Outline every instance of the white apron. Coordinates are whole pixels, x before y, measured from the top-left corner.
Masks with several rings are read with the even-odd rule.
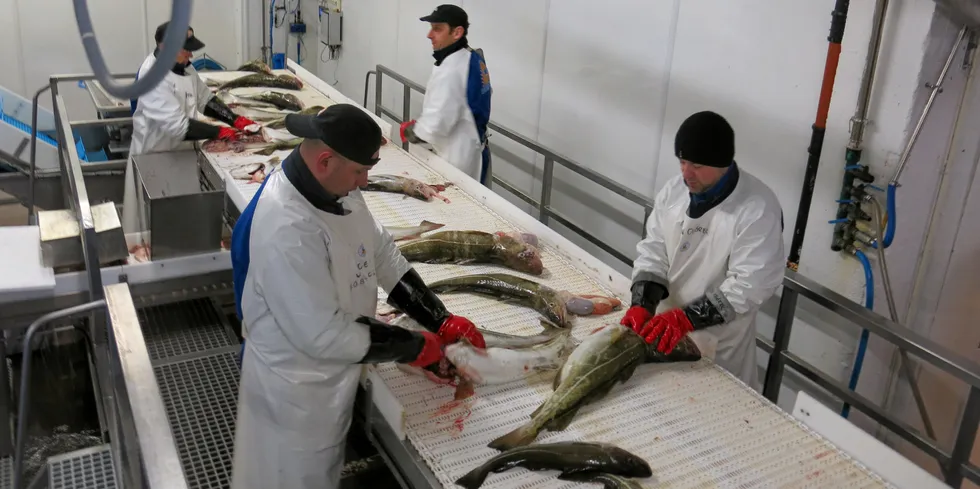
[[[233,489],[332,489],[338,487],[344,460],[344,448],[362,365],[349,365],[310,358],[296,350],[295,356],[301,356],[289,370],[290,381],[267,366],[260,352],[264,328],[275,327],[262,318],[250,326],[243,361],[234,460]],[[375,235],[373,218],[361,199],[346,198],[344,203],[353,212],[343,217],[319,211],[314,218],[328,232],[332,280],[337,291],[340,308],[357,316],[375,317],[377,304],[378,282],[374,256]]]

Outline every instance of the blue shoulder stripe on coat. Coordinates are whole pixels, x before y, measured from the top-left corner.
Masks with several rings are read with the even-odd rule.
[[[273,170],[265,179],[236,222],[232,232],[230,252],[233,270],[233,284],[237,317],[241,321],[243,317],[241,302],[243,290],[250,263],[250,253],[249,248],[252,223],[255,208],[267,182],[274,172]]]

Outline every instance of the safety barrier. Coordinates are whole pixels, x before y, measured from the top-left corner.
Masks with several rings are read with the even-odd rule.
[[[980,469],[969,460],[980,423],[980,365],[910,330],[787,268],[772,340],[759,335],[756,344],[770,355],[766,371],[763,393],[772,403],[777,403],[784,370],[788,367],[835,397],[849,404],[935,459],[941,465],[945,482],[953,487],[960,487],[964,478],[980,484]],[[790,336],[801,296],[859,328],[865,329],[923,361],[964,382],[970,387],[969,396],[962,412],[952,449],[944,450],[937,442],[888,413],[874,403],[819,370],[788,349]],[[586,168],[582,165],[499,124],[491,121],[488,128],[495,134],[499,134],[543,156],[545,160],[541,197],[536,200],[495,175],[491,181],[539,209],[537,219],[546,224],[552,218],[626,264],[632,265],[633,260],[589,233],[552,207],[550,203],[555,163],[559,164],[643,207],[645,222],[654,207],[652,201]],[[381,64],[366,74],[364,104],[367,108],[370,77],[376,75],[374,114],[388,117],[399,123],[410,119],[411,98],[413,91],[424,95],[425,88]],[[401,116],[383,105],[382,84],[384,75],[402,84],[403,95]]]

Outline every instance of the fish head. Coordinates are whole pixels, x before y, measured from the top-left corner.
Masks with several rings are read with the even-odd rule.
[[[512,233],[503,233],[497,232],[495,236],[496,243],[501,250],[503,258],[507,266],[516,270],[534,275],[541,275],[544,268],[540,253],[536,246],[526,243]]]
[[[620,447],[608,444],[602,444],[611,459],[613,469],[608,470],[611,473],[627,477],[640,478],[647,478],[653,475],[652,469],[646,461],[638,456]]]

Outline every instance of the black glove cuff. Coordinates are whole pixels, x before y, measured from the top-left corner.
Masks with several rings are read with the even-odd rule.
[[[631,306],[639,305],[643,307],[652,314],[655,314],[660,301],[666,298],[668,294],[667,288],[658,283],[651,281],[636,281],[631,287]]]
[[[716,289],[709,291],[704,295],[686,305],[683,310],[687,317],[691,322],[695,330],[699,330],[729,322],[735,317],[734,311],[730,304],[721,292]]]
[[[218,137],[220,130],[219,126],[212,125],[205,122],[190,118],[188,121],[188,128],[186,134],[185,132],[184,140],[189,141],[194,141],[214,139]]]
[[[427,285],[418,273],[412,268],[406,273],[389,293],[387,303],[404,313],[432,332],[437,332],[443,323],[450,315],[443,303]]]
[[[411,125],[405,128],[404,134],[405,132],[405,137],[407,141],[413,144],[419,144],[427,142],[423,140],[416,135]]]
[[[424,335],[396,326],[386,324],[373,318],[362,316],[355,321],[369,326],[371,343],[366,354],[359,363],[364,364],[373,364],[390,362],[407,363],[414,361],[423,349],[425,342]]]
[[[216,96],[212,96],[208,101],[203,112],[204,115],[217,119],[229,125],[233,126],[238,116],[224,103]]]

